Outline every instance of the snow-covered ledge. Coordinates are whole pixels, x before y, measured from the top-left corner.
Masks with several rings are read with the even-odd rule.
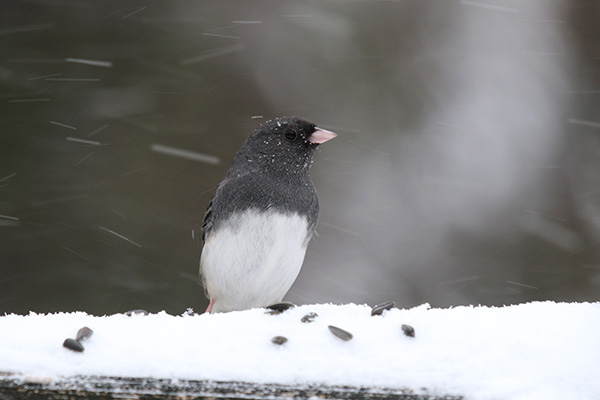
[[[230,313],[174,316],[164,313],[128,316],[122,314],[98,317],[81,312],[52,314],[8,315],[0,317],[0,392],[28,387],[97,390],[109,379],[144,383],[137,386],[138,392],[160,395],[162,391],[188,387],[187,395],[194,395],[194,390],[208,390],[228,382],[233,385],[283,388],[281,397],[274,392],[265,396],[287,398],[295,396],[288,391],[309,388],[304,397],[321,396],[328,391],[361,389],[361,397],[386,398],[386,393],[397,399],[408,392],[425,398],[508,399],[600,399],[600,303],[567,303],[537,302],[504,307],[458,307],[450,309],[432,309],[426,305],[410,309],[392,309],[379,316],[371,316],[371,308],[364,305],[306,305],[292,308],[280,314],[270,314],[261,309]],[[85,350],[77,353],[62,346],[65,338],[73,338],[83,326],[90,327],[94,335],[81,342]],[[346,341],[330,332],[329,325],[351,332],[352,338]],[[414,338],[406,334],[403,324],[414,327]],[[300,321],[310,313],[319,314],[308,322]],[[217,391],[224,396],[233,397],[232,392]],[[189,382],[198,382],[190,394]],[[351,398],[338,393],[334,398]],[[245,398],[259,398],[246,392]],[[95,384],[85,386],[86,379]]]

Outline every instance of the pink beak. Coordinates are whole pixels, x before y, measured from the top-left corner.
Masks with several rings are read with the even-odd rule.
[[[326,130],[317,127],[313,133],[309,136],[308,140],[310,143],[317,144],[321,144],[326,142],[336,137],[337,135],[336,133]]]

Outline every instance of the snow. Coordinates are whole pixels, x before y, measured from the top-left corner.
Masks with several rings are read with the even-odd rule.
[[[82,312],[49,314],[7,315],[0,317],[0,372],[9,372],[36,380],[60,379],[76,375],[89,375],[253,382],[260,383],[343,385],[393,388],[426,389],[435,393],[464,395],[467,399],[600,399],[600,303],[570,303],[536,302],[503,307],[458,307],[450,309],[432,309],[425,305],[410,309],[392,309],[379,316],[371,316],[371,308],[365,305],[305,305],[296,307],[277,315],[267,314],[263,308],[229,313],[173,316],[165,313],[128,316],[121,314],[97,317]],[[85,350],[79,353],[63,348],[65,338],[74,338],[78,330],[85,326],[93,329],[93,335],[82,343]],[[329,324],[344,329],[354,336],[345,342],[330,332]],[[409,324],[416,330],[414,339],[403,334],[401,324]],[[312,323],[302,323],[301,318],[311,312],[319,314]],[[270,341],[276,336],[285,336],[288,342],[278,345]]]

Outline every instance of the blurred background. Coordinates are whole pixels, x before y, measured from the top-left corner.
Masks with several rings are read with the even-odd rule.
[[[340,135],[319,149],[311,172],[322,203],[317,235],[310,244],[302,272],[286,298],[292,302],[377,303],[394,299],[401,308],[429,302],[434,307],[471,304],[502,305],[536,300],[600,301],[600,2],[591,0],[305,1],[172,1],[0,0],[0,313],[50,312],[80,310],[95,314],[110,314],[138,308],[180,314],[190,307],[202,312],[207,303],[197,277],[200,246],[197,239],[205,209],[239,146],[258,125],[276,116],[298,115]]]

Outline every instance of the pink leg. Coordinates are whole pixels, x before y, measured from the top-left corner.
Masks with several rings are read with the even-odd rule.
[[[205,312],[206,313],[211,313],[211,311],[215,302],[215,299],[211,299],[210,303],[207,308]]]

